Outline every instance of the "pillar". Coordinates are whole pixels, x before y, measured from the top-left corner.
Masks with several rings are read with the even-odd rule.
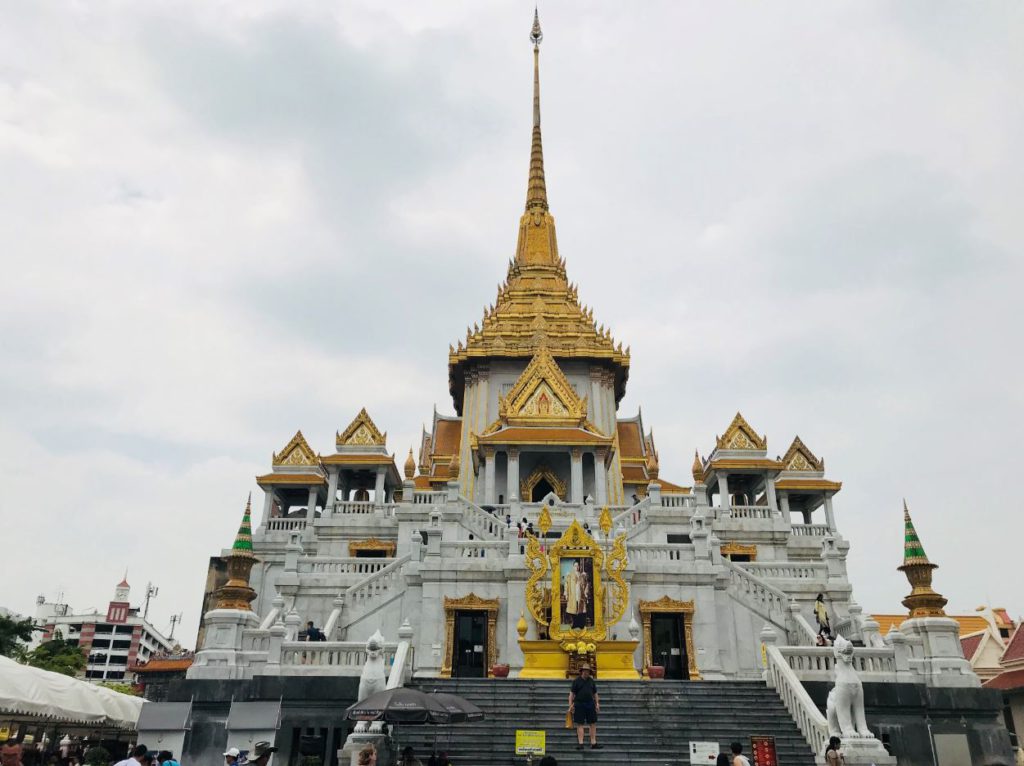
[[[379,506],[384,504],[385,500],[384,496],[385,478],[386,466],[378,466],[376,473],[374,496],[374,501],[375,505]]]
[[[484,494],[483,503],[487,505],[493,505],[495,502],[495,448],[487,445],[484,449],[485,471]]]
[[[328,488],[327,501],[325,505],[325,511],[333,509],[337,496],[339,477],[339,470],[333,466],[328,468]]]
[[[826,493],[824,496],[824,505],[827,525],[832,533],[837,533],[832,504],[832,499],[830,494]]]
[[[265,495],[261,523],[262,528],[266,526],[270,518],[274,501],[274,493],[273,489],[264,489]]]
[[[766,484],[766,494],[768,506],[773,513],[773,516],[779,516],[779,511],[775,488],[775,480],[770,474],[766,474],[765,478]]]
[[[595,474],[596,505],[600,507],[607,505],[608,501],[606,470],[605,462],[607,454],[607,450],[603,448],[599,448],[595,453],[595,461],[594,459]]]
[[[718,474],[718,484],[720,499],[720,508],[727,512],[729,511],[731,506],[728,483],[728,475],[724,472]]]
[[[345,502],[349,500],[349,495],[350,489],[346,475],[339,470],[339,480],[338,484],[341,496],[341,501]]]
[[[582,449],[574,446],[571,450],[571,459],[570,502],[574,504],[582,504],[583,498]]]
[[[307,512],[306,516],[308,529],[312,526],[314,519],[318,496],[318,488],[314,485],[309,488],[309,491],[307,503]]]
[[[780,495],[781,509],[783,518],[790,524],[792,524],[792,520],[789,501],[789,496],[787,492],[783,491]]]
[[[519,448],[515,447],[508,447],[507,452],[508,461],[507,470],[507,500],[510,504],[519,502],[519,486],[520,482],[519,463]]]

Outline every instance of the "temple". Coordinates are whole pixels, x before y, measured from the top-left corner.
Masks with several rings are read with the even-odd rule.
[[[410,678],[567,678],[586,660],[596,666],[598,679],[756,681],[796,684],[818,680],[830,654],[817,654],[814,602],[822,594],[833,628],[876,657],[877,680],[973,688],[979,683],[960,651],[956,623],[942,615],[944,600],[930,588],[932,570],[907,514],[907,554],[903,569],[914,585],[903,627],[885,638],[855,602],[847,571],[840,482],[826,473],[825,461],[795,434],[772,448],[752,417],[723,412],[723,431],[696,445],[672,445],[685,454],[696,447],[690,477],[661,477],[659,447],[641,415],[618,412],[629,379],[630,353],[582,302],[559,251],[545,174],[540,110],[540,24],[534,17],[533,42],[533,107],[526,197],[514,253],[493,302],[447,353],[451,413],[434,413],[417,446],[388,445],[383,414],[361,410],[338,432],[333,448],[321,453],[298,432],[273,455],[269,471],[255,478],[264,495],[249,541],[248,512],[233,549],[223,551],[230,578],[214,596],[189,679],[247,679],[268,675],[358,676],[369,636],[406,637],[414,658]],[[310,621],[326,636],[323,643],[302,642]],[[390,662],[399,644],[385,644]]]

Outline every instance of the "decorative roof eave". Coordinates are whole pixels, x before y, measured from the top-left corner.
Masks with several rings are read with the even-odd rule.
[[[299,429],[292,438],[279,453],[272,453],[272,465],[275,469],[279,467],[298,467],[317,466],[318,462],[317,455],[311,448]]]
[[[767,437],[759,435],[738,411],[729,426],[721,437],[716,437],[716,451],[721,450],[767,450]]]
[[[256,477],[257,484],[262,487],[266,485],[286,485],[307,487],[315,485],[326,485],[326,478],[320,474],[298,473],[286,473],[276,472],[271,474],[261,475]]]
[[[802,441],[799,436],[796,436],[785,454],[779,459],[785,466],[785,471],[798,472],[815,472],[822,473],[826,470],[823,458],[818,458]]]
[[[380,432],[364,407],[360,411],[345,430],[336,434],[336,446],[350,445],[381,446],[386,445],[386,433]]]
[[[394,465],[394,459],[393,455],[371,453],[359,454],[348,453],[346,454],[334,454],[320,457],[321,462],[325,465],[354,466]]]
[[[577,428],[565,427],[535,427],[514,426],[484,435],[477,436],[477,445],[517,445],[521,444],[538,445],[569,445],[590,444],[608,446],[614,444],[614,438]]]
[[[709,460],[705,467],[705,478],[713,471],[727,470],[732,471],[754,470],[761,472],[766,470],[778,472],[782,470],[784,466],[780,461],[766,458],[751,458],[747,459],[737,458],[719,458]]]
[[[837,492],[841,490],[842,486],[842,482],[838,482],[822,479],[781,478],[776,480],[775,484],[776,490],[799,491],[814,491]]]

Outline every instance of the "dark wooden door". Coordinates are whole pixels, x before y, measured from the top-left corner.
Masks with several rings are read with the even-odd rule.
[[[685,639],[684,615],[680,613],[652,614],[651,628],[652,663],[665,667],[665,677],[671,679],[685,680],[689,679]]]
[[[487,613],[483,611],[457,611],[455,616],[454,637],[453,677],[476,678],[487,678]]]

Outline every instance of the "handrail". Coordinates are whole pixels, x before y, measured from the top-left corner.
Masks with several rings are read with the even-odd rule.
[[[411,555],[407,554],[397,558],[386,567],[364,578],[346,590],[344,596],[346,611],[370,604],[376,597],[389,591],[391,585],[400,573],[404,564],[411,560]]]
[[[330,574],[356,574],[364,576],[375,573],[392,563],[390,558],[332,557],[304,557],[298,561],[298,573]]]
[[[810,645],[814,645],[817,637],[817,634],[805,617],[799,611],[793,610],[792,615],[793,619],[798,631],[808,643]]]
[[[633,505],[612,517],[612,521],[613,529],[621,523],[625,523],[627,530],[640,523],[643,518],[643,510],[650,509],[651,501],[649,496],[644,496]]]
[[[831,681],[834,676],[835,656],[832,647],[788,647],[776,647],[786,663],[801,680],[818,681]],[[864,681],[895,682],[897,678],[897,668],[895,652],[890,646],[885,648],[857,648],[852,660],[854,668]]]
[[[767,683],[770,688],[774,688],[816,756],[824,752],[829,740],[828,722],[812,700],[801,682],[777,647],[769,644],[764,645],[767,664]]]
[[[789,597],[785,592],[758,577],[727,559],[723,558],[722,562],[730,574],[730,584],[729,591],[734,597],[749,607],[762,618],[767,620],[786,633],[788,632],[786,625],[786,616]]]
[[[509,554],[509,544],[502,540],[461,540],[441,542],[441,550],[442,556],[452,558],[507,558]]]
[[[827,568],[825,564],[817,562],[736,562],[743,568],[761,579],[827,579]]]
[[[508,526],[504,519],[487,512],[460,494],[459,499],[463,509],[462,522],[465,527],[475,534],[490,540],[505,540]]]

